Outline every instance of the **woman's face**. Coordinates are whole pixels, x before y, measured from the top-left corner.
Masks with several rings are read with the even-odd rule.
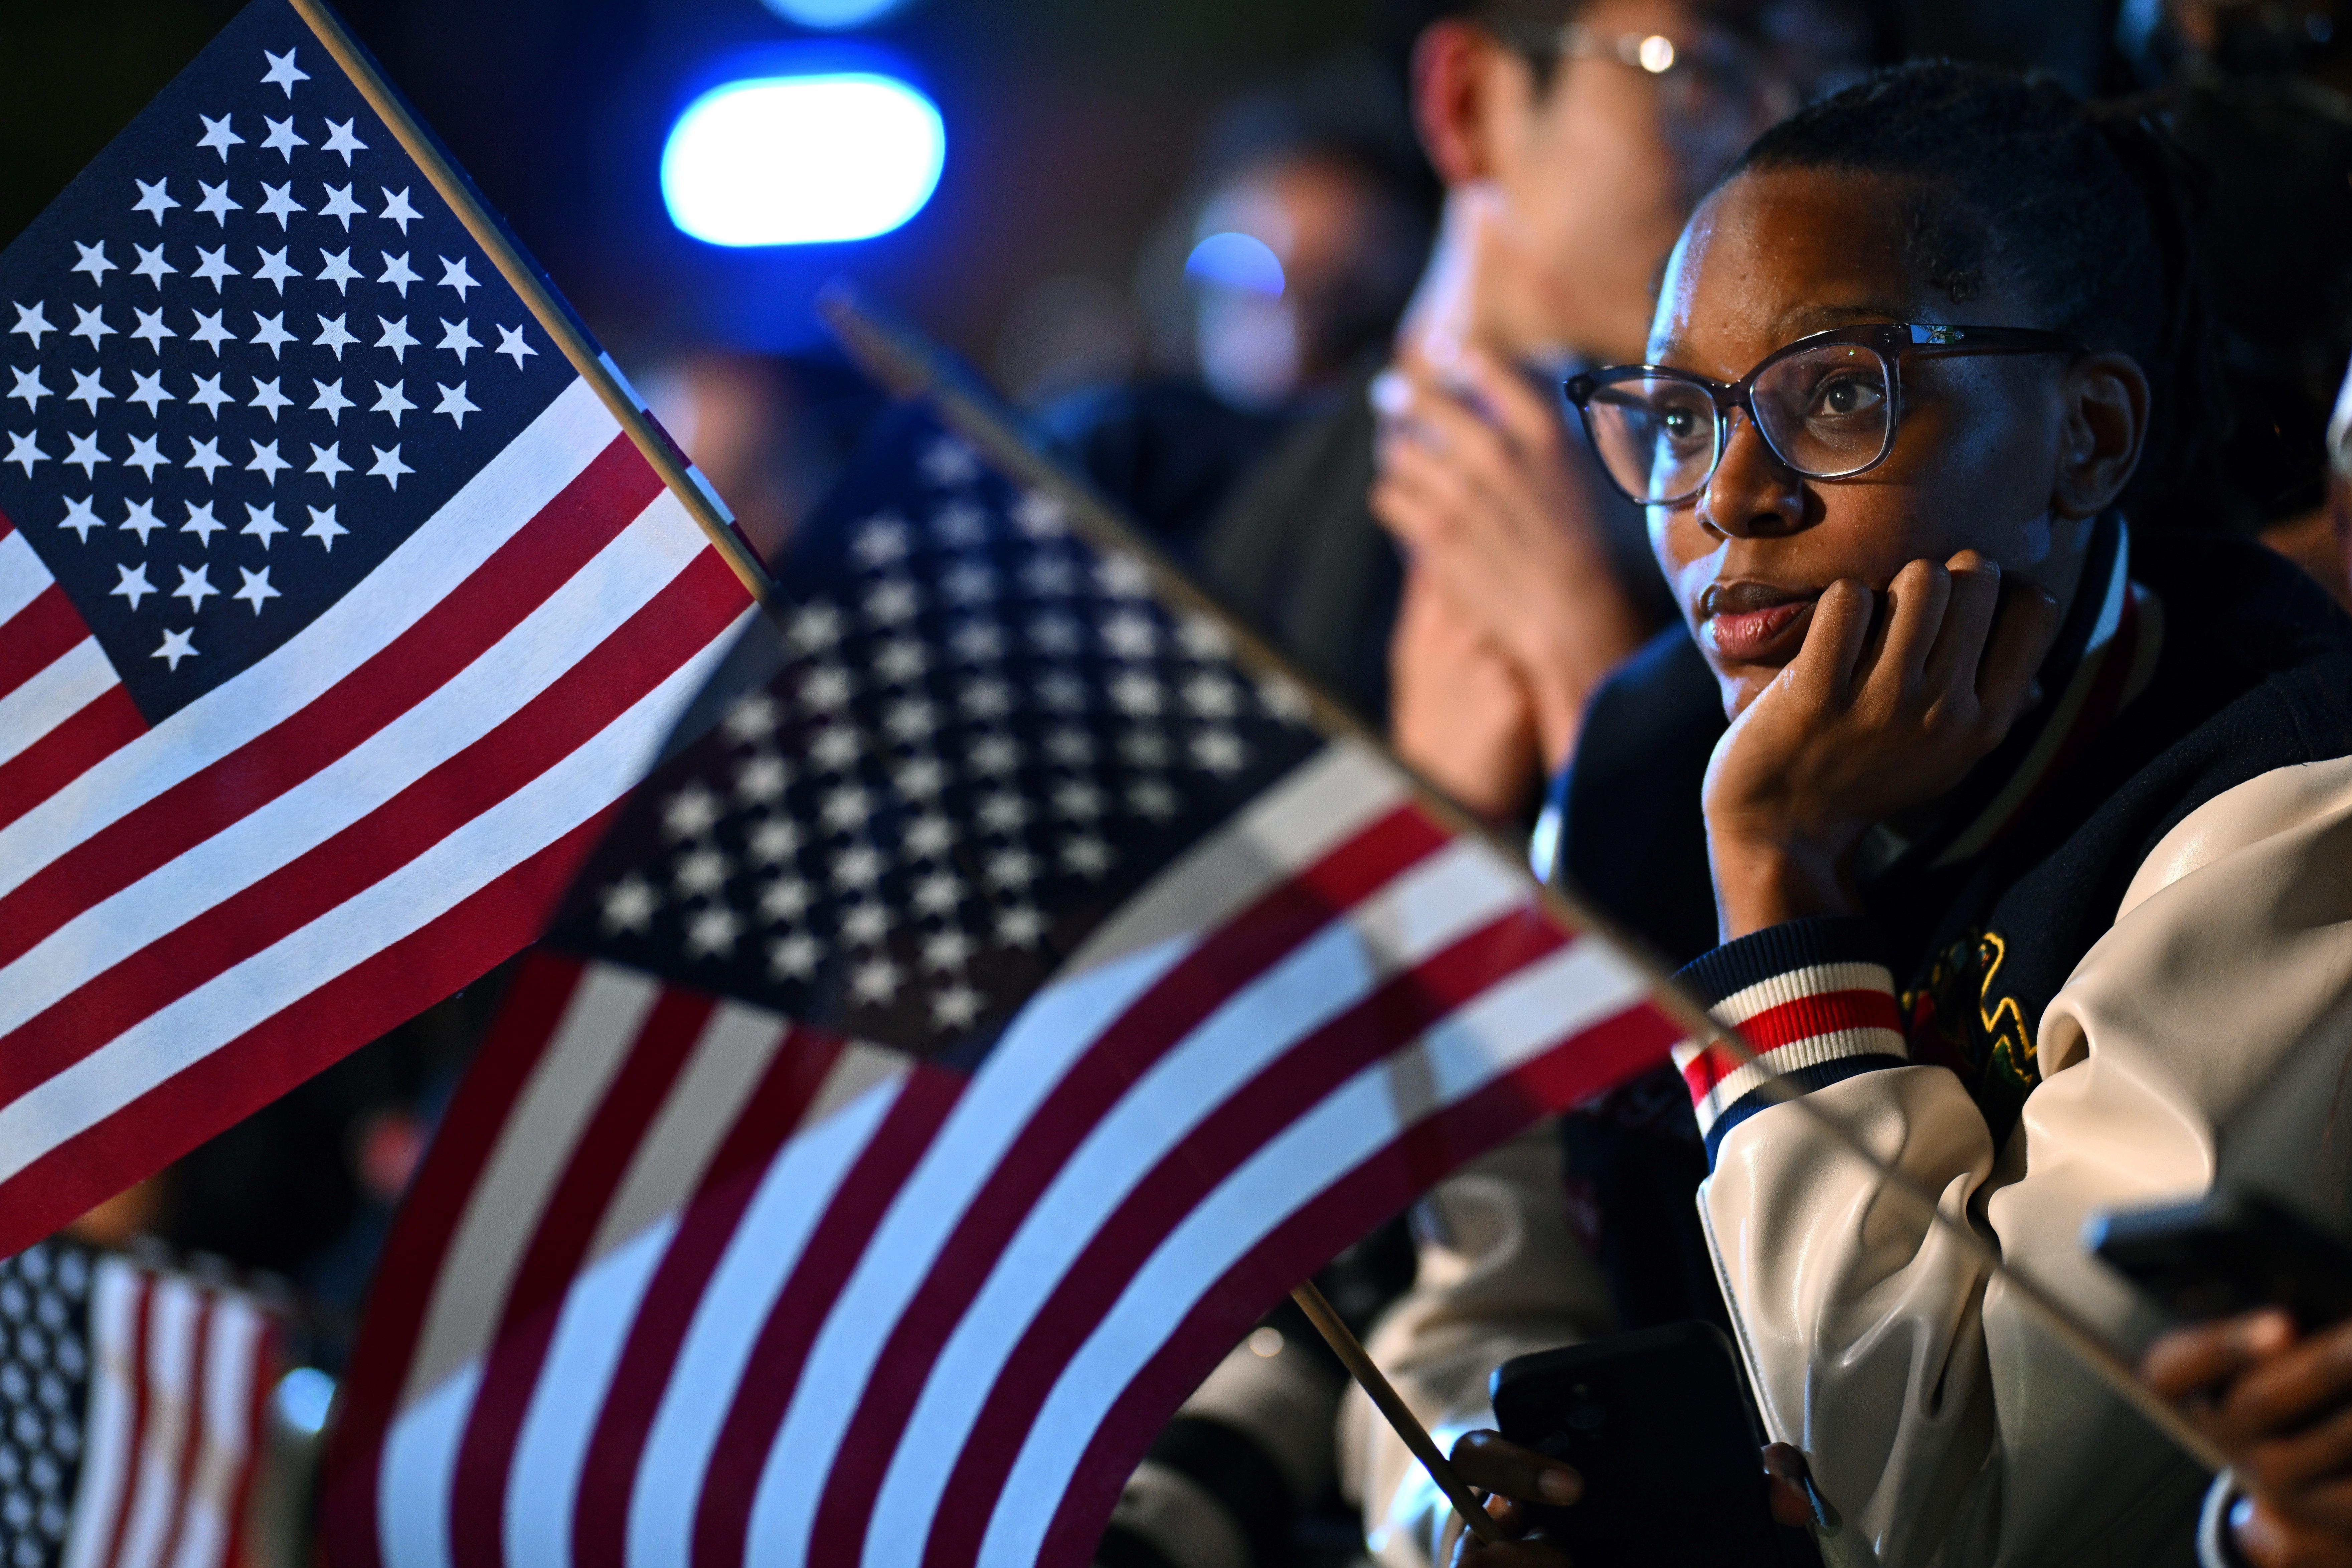
[[[1801,478],[1780,463],[1743,414],[1735,416],[1719,469],[1695,500],[1649,511],[1653,548],[1736,717],[1801,647],[1815,599],[1833,582],[1856,579],[1881,593],[1906,563],[1974,550],[2070,600],[2097,508],[2080,517],[2060,496],[2059,471],[2083,434],[2070,400],[2066,361],[2054,355],[1973,355],[1904,361],[1898,435],[1885,461],[1861,476],[1830,482]],[[1670,260],[1649,344],[1650,362],[1736,383],[1775,350],[1815,331],[1868,322],[1938,321],[1990,326],[2042,326],[2023,300],[1988,289],[1957,307],[1926,279],[1904,242],[1910,206],[1904,188],[1877,177],[1801,169],[1743,174],[1701,205]]]

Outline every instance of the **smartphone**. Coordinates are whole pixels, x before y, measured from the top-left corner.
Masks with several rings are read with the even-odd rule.
[[[1506,1438],[1575,1467],[1585,1479],[1584,1498],[1573,1506],[1534,1510],[1545,1534],[1566,1547],[1580,1568],[1722,1568],[1727,1564],[1801,1565],[1820,1562],[1808,1532],[1779,1527],[1771,1519],[1760,1455],[1765,1438],[1731,1342],[1713,1324],[1693,1321],[1515,1358],[1496,1370],[1490,1384],[1497,1428]]]
[[[2085,1242],[2090,1250],[2184,1321],[2204,1321],[2273,1306],[2284,1307],[2306,1331],[2352,1317],[2352,1248],[2276,1201],[2253,1192],[2217,1192],[2194,1203],[2095,1215],[2086,1224]]]

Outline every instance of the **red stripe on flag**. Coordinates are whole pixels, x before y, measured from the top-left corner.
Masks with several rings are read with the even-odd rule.
[[[1060,1503],[1037,1559],[1038,1568],[1085,1568],[1121,1489],[1166,1420],[1265,1310],[1303,1279],[1299,1259],[1328,1257],[1413,1201],[1445,1173],[1543,1118],[1574,1105],[1654,1065],[1688,1031],[1644,1003],[1568,1037],[1519,1068],[1403,1131],[1400,1137],[1337,1180],[1275,1227],[1221,1278],[1108,1411]],[[963,1521],[972,1554],[984,1538],[985,1518]]]
[[[137,806],[0,899],[0,965],[13,961],[53,929],[310,778],[445,685],[555,593],[661,493],[662,484],[626,437],[617,437],[562,492],[413,625],[315,700],[250,742]]]
[[[176,1159],[217,1129],[241,1120],[330,1064],[470,983],[541,931],[578,866],[618,810],[617,802],[483,887],[417,931],[388,945],[87,1131],[54,1147],[0,1185],[0,1256],[27,1247],[121,1189],[127,1175],[148,1174]]]
[[[244,1437],[247,1444],[235,1479],[227,1489],[227,1519],[225,1526],[226,1546],[218,1561],[231,1568],[241,1568],[247,1562],[247,1520],[267,1437],[265,1415],[274,1385],[280,1334],[276,1321],[265,1317],[261,1331],[256,1337],[251,1354],[251,1386],[245,1415]]]
[[[11,692],[91,636],[62,588],[54,582],[0,626],[0,697]]]
[[[811,1235],[797,1265],[761,1326],[707,1468],[692,1530],[695,1568],[742,1568],[749,1520],[757,1481],[814,1339],[886,1212],[970,1080],[960,1073],[919,1063],[905,1079],[899,1093]]]
[[[1364,828],[1217,930],[1123,1012],[1041,1101],[970,1204],[900,1320],[881,1356],[881,1365],[928,1366],[984,1280],[989,1266],[1073,1151],[1105,1112],[1141,1074],[1234,993],[1330,923],[1336,916],[1447,843],[1447,837],[1414,807],[1403,805]],[[893,1386],[887,1413],[868,1391],[845,1447],[859,1443],[858,1427],[881,1422],[895,1430],[915,1390]],[[773,1427],[746,1436],[761,1453],[774,1436]]]
[[[542,1061],[585,970],[582,962],[541,948],[520,965],[496,1019],[436,1136],[436,1157],[424,1162],[378,1264],[361,1342],[354,1353],[325,1474],[338,1484],[321,1500],[321,1511],[338,1521],[336,1561],[346,1568],[375,1568],[379,1552],[374,1504],[381,1440],[389,1427],[455,1231],[524,1089]]]
[[[1904,1022],[1895,996],[1871,987],[1799,996],[1759,1013],[1740,1025],[1738,1031],[1759,1058],[1785,1046],[1836,1032],[1857,1029],[1888,1029],[1901,1035]],[[1720,1082],[1746,1063],[1720,1044],[1711,1044],[1681,1069],[1695,1100],[1702,1100]]]
[[[0,765],[0,828],[13,823],[106,757],[148,732],[148,728],[127,689],[118,685],[102,692],[22,752]],[[11,937],[0,934],[0,948],[9,945]]]
[[[960,1522],[985,1516],[1055,1380],[1163,1239],[1220,1184],[1284,1130],[1359,1072],[1382,1060],[1496,984],[1566,946],[1572,938],[1548,920],[1522,910],[1492,922],[1392,980],[1281,1055],[1171,1147],[1108,1216],[1037,1310],[996,1378],[941,1496],[926,1550],[926,1568],[955,1563],[971,1549]],[[925,1440],[901,1426],[845,1442],[821,1508],[811,1561],[855,1561],[885,1467],[902,1442]],[[919,1389],[930,1366],[904,1366],[884,1356],[880,1373]],[[876,1405],[871,1388],[861,1408]]]
[[[574,1510],[572,1552],[576,1568],[625,1568],[628,1515],[642,1453],[680,1349],[708,1286],[780,1146],[797,1130],[842,1054],[841,1041],[796,1025],[726,1135],[688,1206],[635,1313],[583,1463]]]
[[[546,1357],[565,1293],[634,1155],[683,1069],[715,1008],[714,999],[693,992],[664,988],[589,1123],[574,1144],[565,1171],[550,1195],[507,1295],[457,1455],[450,1503],[450,1541],[454,1568],[499,1568],[505,1561],[503,1514],[515,1444]]]
[[[371,887],[562,761],[714,640],[741,611],[738,580],[715,552],[704,552],[601,644],[507,719],[355,823],[108,969],[0,1039],[0,1101],[21,1096],[157,1011]]]

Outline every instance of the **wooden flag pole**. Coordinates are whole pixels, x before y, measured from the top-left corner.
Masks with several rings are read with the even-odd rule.
[[[1396,1392],[1356,1335],[1335,1310],[1311,1279],[1295,1289],[1291,1296],[1375,1405],[1416,1458],[1477,1540],[1485,1544],[1497,1544],[1507,1539],[1437,1446],[1431,1434]]]
[[[658,428],[612,361],[594,347],[584,330],[479,199],[472,187],[408,109],[325,0],[288,1],[379,117],[576,372],[588,382],[626,434],[756,600],[766,600],[773,589],[771,577],[736,529],[724,505]]]

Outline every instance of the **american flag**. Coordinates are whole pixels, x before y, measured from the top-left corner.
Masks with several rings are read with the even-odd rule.
[[[265,1448],[265,1405],[277,1363],[278,1328],[271,1312],[243,1292],[54,1239],[0,1262],[0,1563],[10,1568],[226,1568],[240,1562],[249,1493]]]
[[[1501,851],[1444,828],[1374,746],[1312,728],[1297,688],[1237,655],[1223,624],[1162,601],[1140,561],[1082,542],[1052,494],[1021,489],[910,411],[804,531],[785,567],[778,623],[748,633],[577,884],[551,948],[534,955],[437,1140],[382,1266],[327,1480],[330,1550],[346,1568],[1085,1563],[1124,1479],[1177,1404],[1282,1292],[1465,1157],[1662,1058],[1682,1030],[1653,1005],[1653,979],[1605,942],[1564,929]]]
[[[564,350],[288,0],[256,0],[0,257],[0,1251],[28,1243],[482,972],[533,938],[611,806],[636,779],[748,607],[746,592]]]

